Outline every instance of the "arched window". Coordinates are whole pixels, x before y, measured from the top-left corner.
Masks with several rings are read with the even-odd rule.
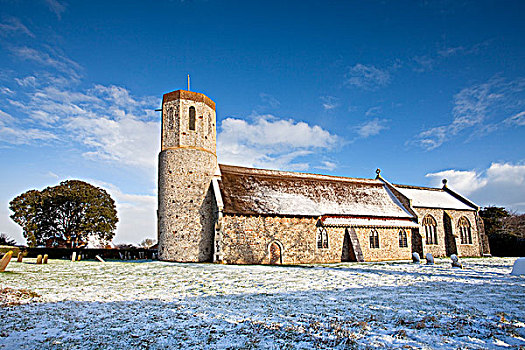
[[[370,248],[379,248],[379,235],[377,230],[373,229],[370,234]]]
[[[399,231],[399,247],[402,248],[407,248],[408,246],[407,234],[405,230],[403,230],[403,229]]]
[[[470,223],[466,217],[461,217],[458,222],[458,226],[460,233],[461,244],[472,244],[472,240],[471,227]]]
[[[322,226],[318,226],[317,231],[317,246],[319,249],[324,248],[328,248],[328,236],[326,228]]]
[[[423,220],[422,223],[425,229],[426,244],[434,244],[434,245],[438,244],[437,235],[437,225],[435,219],[430,215],[426,215]]]
[[[195,107],[191,106],[190,108],[189,106],[189,130],[195,130],[196,116],[196,114]]]

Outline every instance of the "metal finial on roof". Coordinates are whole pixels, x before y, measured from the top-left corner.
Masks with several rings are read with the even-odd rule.
[[[381,172],[381,169],[379,168],[376,169],[376,174],[379,176]]]
[[[447,187],[447,179],[443,179],[442,182],[444,187]]]

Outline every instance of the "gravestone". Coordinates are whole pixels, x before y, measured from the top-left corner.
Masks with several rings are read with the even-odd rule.
[[[42,255],[38,255],[37,257],[36,264],[42,264]]]
[[[13,253],[11,250],[4,255],[0,261],[0,272],[4,272],[11,259]]]
[[[412,253],[412,259],[414,264],[420,264],[420,257],[418,253],[417,252],[413,252],[415,253]]]
[[[431,253],[427,253],[426,256],[427,265],[433,265],[434,263],[434,258]]]
[[[452,261],[452,267],[457,268],[463,268],[462,264],[457,256],[458,255],[452,254],[450,257]]]
[[[48,254],[45,254],[43,257],[43,264],[47,264],[48,262]]]
[[[515,276],[521,275],[525,275],[525,258],[523,257],[519,258],[518,258],[514,263],[511,275],[517,275]]]

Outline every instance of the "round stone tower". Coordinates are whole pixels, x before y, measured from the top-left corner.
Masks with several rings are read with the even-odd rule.
[[[159,155],[158,202],[158,225],[159,259],[163,260],[183,262],[194,262],[211,261],[213,252],[214,217],[215,213],[211,182],[217,168],[216,145],[216,122],[215,103],[203,94],[189,91],[179,90],[164,95],[162,104],[161,151]]]

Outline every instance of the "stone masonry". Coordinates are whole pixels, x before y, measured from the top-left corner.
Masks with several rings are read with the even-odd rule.
[[[420,226],[419,230],[422,240],[424,254],[429,253],[436,257],[444,257],[452,253],[447,254],[446,239],[453,239],[457,250],[454,254],[461,256],[482,256],[479,239],[480,234],[477,228],[476,211],[447,210],[432,208],[413,208],[417,212],[420,223],[426,215],[431,215],[436,221],[437,227],[438,244],[426,244],[425,230],[423,226]],[[472,244],[461,244],[458,222],[461,217],[466,217],[471,226]],[[450,217],[452,236],[446,237],[445,226],[445,214]]]
[[[222,233],[223,261],[230,264],[270,264],[270,254],[269,247],[272,242],[277,242],[281,249],[281,264],[321,263],[332,263],[344,261],[349,261],[344,243],[345,227],[326,227],[328,235],[328,248],[321,248],[317,247],[317,218],[297,217],[253,216],[237,215],[225,215],[222,221]],[[371,228],[361,227],[355,228],[363,255],[365,261],[400,260],[409,260],[411,256],[411,230],[406,228],[408,247],[404,248],[399,248],[399,228],[374,228],[379,232],[380,248],[370,248],[369,239]]]
[[[158,214],[159,258],[163,260],[192,262],[211,261],[212,257],[214,222],[214,200],[210,185],[212,179],[217,168],[215,122],[216,124],[215,104],[203,94],[180,90],[163,95],[161,151],[159,155]]]

